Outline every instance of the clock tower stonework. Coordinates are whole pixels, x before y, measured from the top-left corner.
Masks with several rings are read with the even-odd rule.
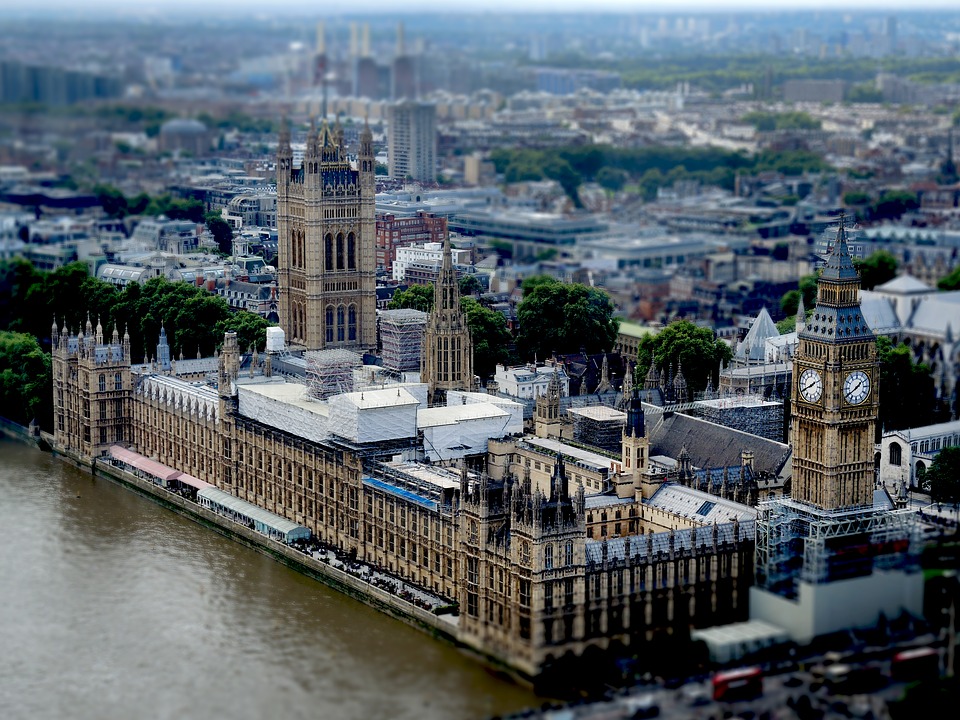
[[[817,303],[810,318],[798,330],[799,342],[794,362],[791,409],[793,416],[792,432],[793,460],[792,498],[828,510],[862,507],[872,504],[874,482],[873,449],[878,408],[876,339],[862,315],[860,304],[860,278],[848,250],[842,220],[836,242],[819,279]]]

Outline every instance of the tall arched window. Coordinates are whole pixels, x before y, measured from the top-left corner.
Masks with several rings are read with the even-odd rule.
[[[544,568],[550,570],[548,569],[553,569],[554,563],[553,548],[553,544],[546,544],[544,551]]]
[[[347,268],[352,270],[356,268],[356,242],[354,233],[350,232],[347,237]]]
[[[115,373],[115,390],[122,390],[123,388],[122,375],[119,373]]]
[[[900,466],[902,461],[902,449],[899,443],[894,442],[889,445],[889,463],[892,465]]]
[[[327,234],[325,237],[325,270],[332,270],[334,266],[333,255],[333,238],[331,234]]]
[[[345,307],[341,304],[337,309],[337,342],[343,342],[345,338]]]
[[[105,374],[99,374],[99,391],[103,393],[106,389],[106,379]]]
[[[336,239],[336,266],[338,270],[344,269],[344,237],[342,233],[338,233]]]
[[[326,308],[325,317],[325,325],[326,327],[325,332],[326,342],[332,343],[334,339],[334,309],[332,305],[328,305]]]
[[[348,307],[348,331],[347,336],[349,341],[356,341],[357,337],[357,312],[356,305],[352,304]]]

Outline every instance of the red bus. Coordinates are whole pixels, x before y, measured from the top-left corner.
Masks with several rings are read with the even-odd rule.
[[[753,666],[716,673],[712,680],[713,696],[714,701],[734,701],[754,698],[763,694],[763,674],[761,668]]]
[[[921,680],[938,678],[940,674],[940,659],[938,651],[932,648],[918,648],[899,652],[891,660],[891,677],[897,682],[911,682]]]

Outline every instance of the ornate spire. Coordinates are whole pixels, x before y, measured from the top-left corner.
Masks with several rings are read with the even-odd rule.
[[[644,380],[644,390],[657,390],[660,386],[660,374],[656,366],[656,362],[654,358],[651,358],[651,362]]]
[[[802,292],[800,294],[796,316],[795,330],[799,332],[804,329],[806,320],[806,314]]]
[[[683,374],[681,364],[678,360],[677,373],[673,380],[673,389],[676,402],[681,403],[687,401],[688,388],[687,383]]]
[[[310,119],[310,124],[307,136],[307,142],[306,153],[307,157],[315,158],[318,154],[318,141],[316,119],[312,115]]]
[[[845,222],[845,216],[841,213],[839,220],[839,226],[836,240],[821,274],[821,280],[834,281],[842,281],[859,280],[859,275],[848,250]]]
[[[342,153],[344,150],[344,130],[340,118],[340,113],[338,112],[337,114],[333,131],[333,138],[336,145]]]
[[[627,412],[627,417],[625,429],[627,437],[641,437],[645,436],[645,419],[639,392],[639,388],[634,387]]]
[[[473,347],[465,315],[460,304],[459,284],[453,267],[450,241],[448,235],[444,240],[441,265],[434,291],[434,307],[429,316],[425,333],[422,375],[422,381],[428,383],[431,403],[448,390],[471,390],[473,386]],[[439,348],[441,343],[448,349],[442,352]]]
[[[556,454],[553,474],[551,478],[550,496],[549,501],[554,502],[567,499],[567,483],[565,475],[565,467],[562,453],[558,444]]]

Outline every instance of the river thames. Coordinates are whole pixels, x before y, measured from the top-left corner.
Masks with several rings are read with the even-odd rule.
[[[542,702],[529,690],[498,677],[466,653],[392,619],[159,506],[104,478],[95,479],[33,448],[0,438],[0,717],[5,719],[248,718],[482,718],[514,711]]]

